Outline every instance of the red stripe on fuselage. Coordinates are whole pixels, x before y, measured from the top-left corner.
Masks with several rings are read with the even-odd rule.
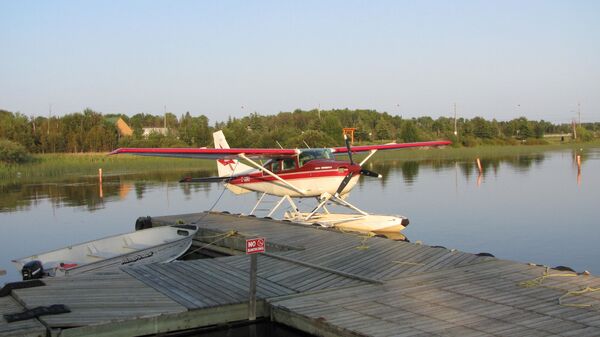
[[[337,170],[324,170],[320,171],[299,172],[291,173],[281,173],[276,175],[285,180],[290,180],[310,178],[333,177],[342,177],[348,174],[348,171],[340,172]],[[254,173],[250,175],[239,177],[228,182],[235,185],[240,185],[252,183],[265,182],[269,182],[277,180],[276,178],[259,172],[260,173]]]
[[[334,177],[344,177],[351,171],[355,174],[359,172],[361,168],[358,164],[351,165],[347,162],[331,160],[314,160],[307,163],[300,169],[289,170],[284,172],[275,172],[279,177],[285,180],[289,180],[313,178]],[[235,178],[228,183],[236,185],[264,182],[270,182],[278,179],[263,172],[256,172],[251,174]],[[321,169],[321,167],[326,168],[327,169]]]

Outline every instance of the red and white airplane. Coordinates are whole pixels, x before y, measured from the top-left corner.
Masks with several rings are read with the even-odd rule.
[[[448,141],[437,141],[406,143],[393,143],[382,145],[351,146],[346,137],[346,147],[296,149],[230,148],[222,131],[213,133],[215,148],[122,148],[115,150],[110,154],[122,154],[126,153],[135,155],[211,159],[216,159],[219,176],[206,178],[185,178],[183,182],[205,182],[224,181],[228,189],[237,195],[253,191],[263,193],[251,213],[255,211],[265,195],[274,195],[282,198],[267,216],[272,215],[284,200],[288,200],[295,216],[289,217],[308,222],[322,208],[329,213],[325,206],[330,201],[349,208],[364,216],[369,215],[344,199],[352,189],[361,175],[372,177],[382,177],[377,173],[361,168],[377,151],[419,147],[444,146],[452,143]],[[301,213],[292,198],[318,198],[318,205],[309,213]],[[367,156],[359,163],[354,162],[352,153],[368,152]],[[349,161],[336,160],[334,155],[349,155]],[[258,162],[265,159],[266,163]]]

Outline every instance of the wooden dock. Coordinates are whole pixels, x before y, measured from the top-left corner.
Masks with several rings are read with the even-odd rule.
[[[0,298],[2,314],[43,305],[66,304],[73,312],[12,323],[0,320],[0,336],[125,336],[156,334],[247,320],[249,257],[242,253],[246,238],[262,236],[267,238],[267,252],[258,257],[257,315],[320,336],[600,336],[600,288],[600,278],[564,272],[452,250],[361,235],[267,219],[216,213],[198,213],[154,218],[153,224],[194,223],[200,227],[195,239],[195,247],[224,257],[131,267],[118,271],[47,280],[46,286],[12,291],[11,296]]]

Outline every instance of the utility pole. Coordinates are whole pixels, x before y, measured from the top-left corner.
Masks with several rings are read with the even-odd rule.
[[[49,104],[49,110],[47,128],[47,135],[49,135],[50,127],[51,110],[52,106],[53,105]]]
[[[455,102],[453,106],[454,108],[454,135],[457,136],[457,111],[456,104]]]

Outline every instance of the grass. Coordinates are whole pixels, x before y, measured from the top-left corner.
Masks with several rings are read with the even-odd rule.
[[[35,181],[39,178],[50,179],[63,178],[73,176],[82,176],[97,175],[100,167],[103,171],[103,175],[130,174],[143,172],[201,170],[210,170],[215,169],[214,161],[199,160],[191,159],[148,157],[120,155],[116,156],[109,156],[104,153],[87,153],[83,154],[46,154],[34,155],[34,162],[18,165],[8,165],[0,164],[0,181],[22,179]]]
[[[374,157],[374,160],[385,160],[389,159],[410,160],[427,160],[431,159],[448,160],[456,160],[480,158],[487,158],[535,154],[547,151],[566,150],[573,150],[600,147],[600,141],[586,143],[571,143],[559,144],[537,145],[483,145],[475,147],[459,147],[453,148],[451,147],[441,148],[422,149],[414,148],[397,151],[385,151],[377,153]]]
[[[206,160],[131,156],[125,155],[109,156],[103,153],[87,153],[83,154],[45,154],[35,155],[35,160],[31,163],[16,165],[0,164],[0,183],[7,183],[18,180],[32,182],[46,180],[57,180],[71,177],[84,176],[94,176],[98,174],[98,169],[102,167],[104,176],[123,174],[130,174],[147,172],[204,170],[215,171],[215,164],[213,160]],[[432,159],[443,160],[485,158],[533,154],[546,151],[600,147],[600,141],[586,143],[575,143],[540,145],[498,146],[481,146],[469,148],[463,147],[456,148],[448,147],[441,149],[408,149],[396,151],[383,151],[376,154],[372,160],[386,160],[390,159],[405,160],[427,160]],[[356,156],[358,161],[361,156]],[[342,155],[341,159],[346,159]]]

